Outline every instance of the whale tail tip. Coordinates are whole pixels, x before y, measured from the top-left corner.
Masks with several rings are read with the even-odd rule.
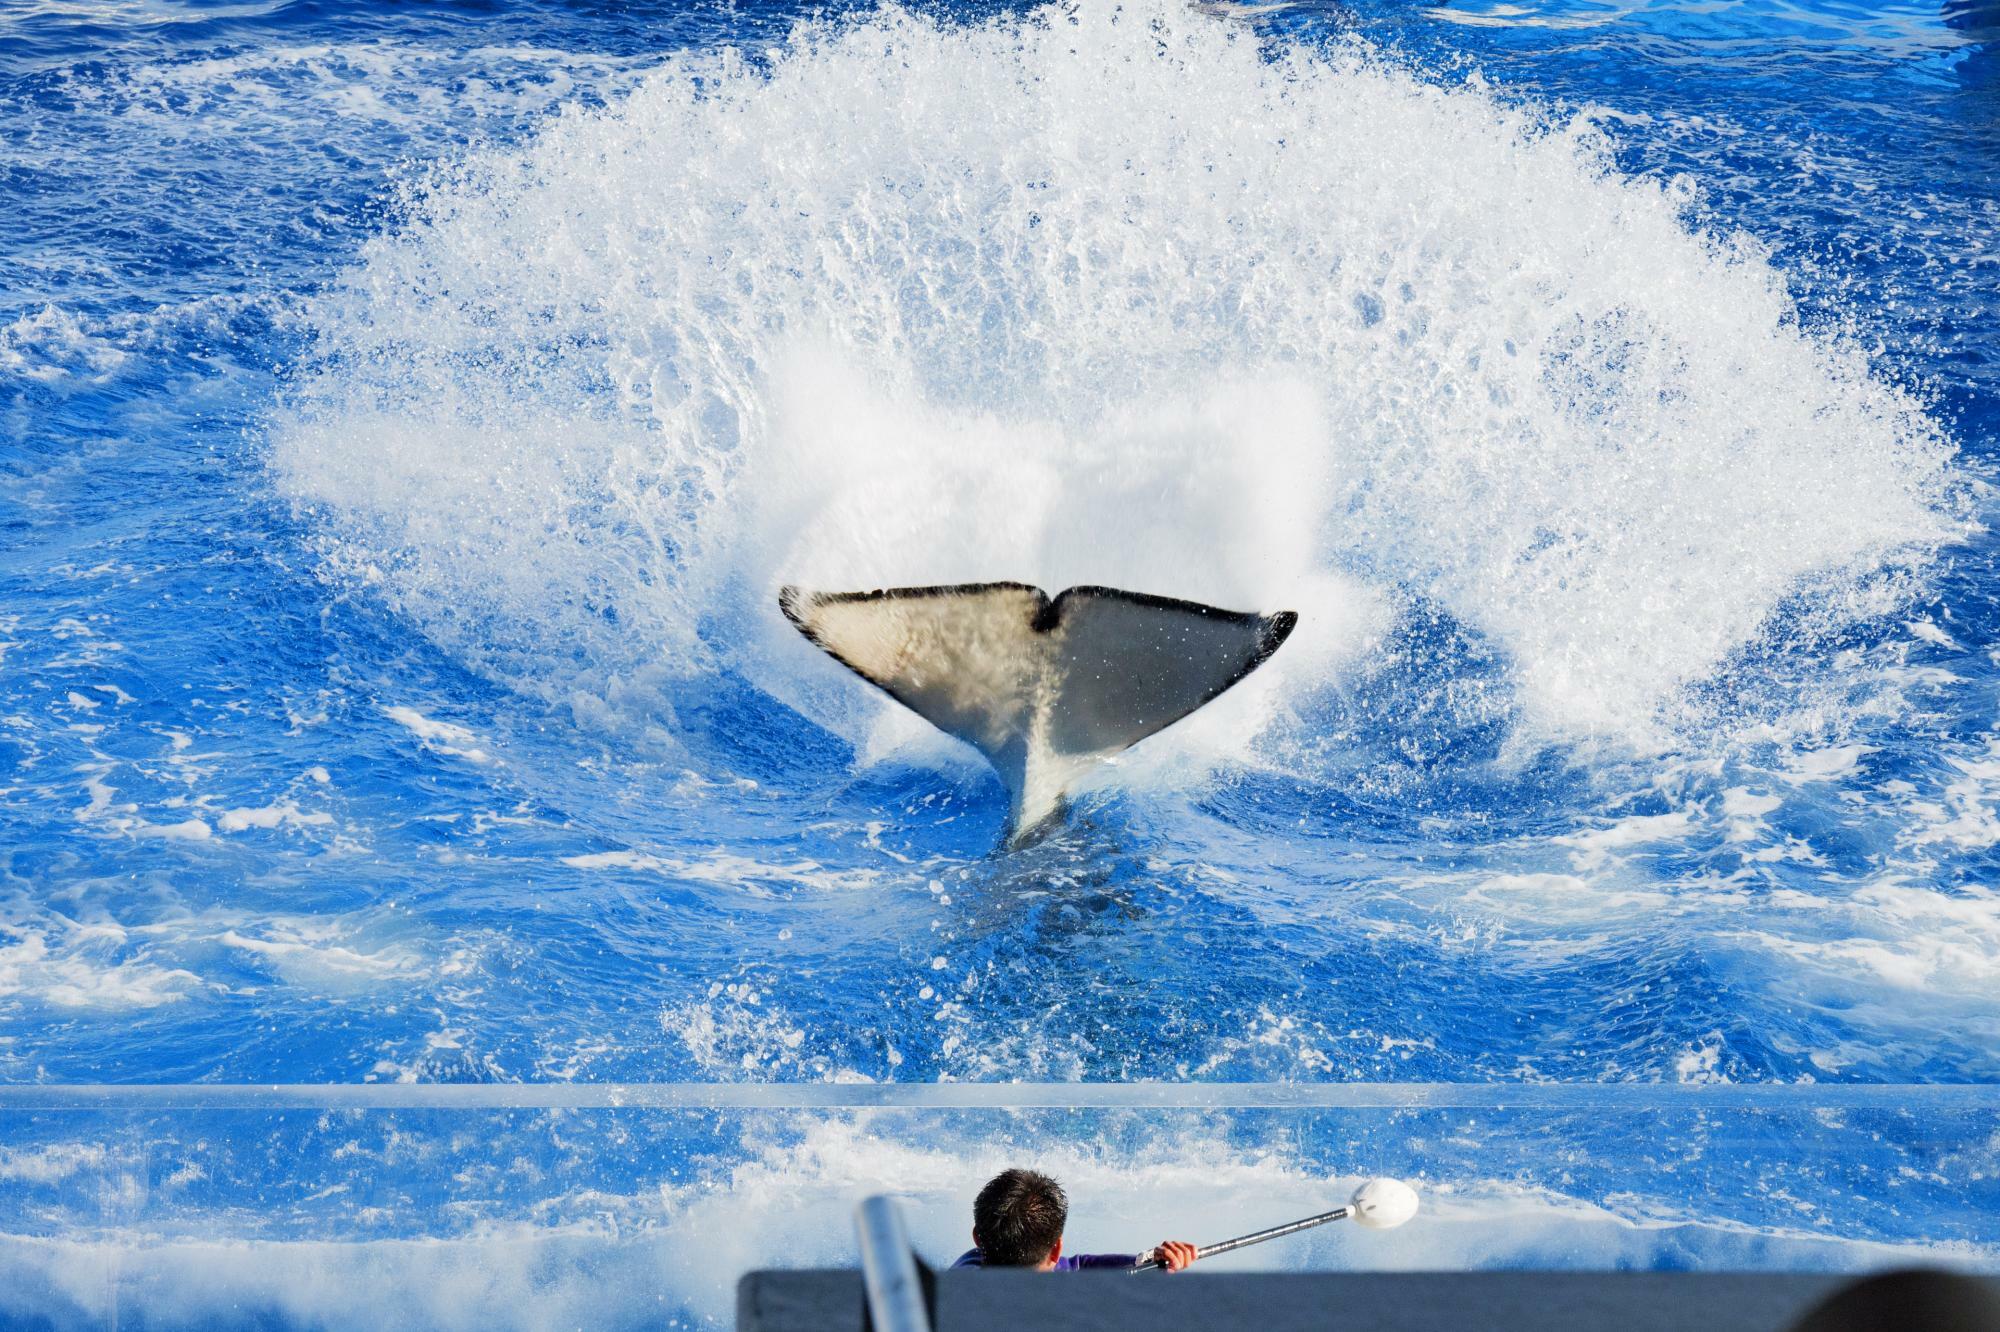
[[[1003,582],[829,593],[787,586],[779,594],[780,609],[803,635],[850,669],[943,730],[978,748],[1006,781],[1012,799],[1010,844],[1017,845],[1060,813],[1068,790],[1089,768],[1164,729],[1222,694],[1269,658],[1294,630],[1298,616],[1289,610],[1268,615],[1229,611],[1192,602],[1096,586],[1075,586],[1053,598],[1027,584]]]

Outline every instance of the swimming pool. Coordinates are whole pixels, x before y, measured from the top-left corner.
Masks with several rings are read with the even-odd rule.
[[[1450,1208],[1396,1253],[1449,1264],[1873,1265],[1891,1246],[1992,1267],[1999,1139],[1977,1093],[2000,1069],[1999,774],[1989,459],[1997,422],[1994,12],[1976,5],[1481,4],[799,10],[27,4],[0,16],[0,430],[0,1079],[30,1099],[0,1102],[0,1259],[57,1323],[127,1316],[394,1319],[722,1318],[736,1267],[845,1249],[839,1201],[883,1178],[925,1202],[918,1239],[944,1248],[988,1158],[1039,1151],[1107,1228],[1165,1215],[1224,1233],[1313,1207],[1321,1178],[1398,1169]],[[1110,768],[1057,838],[996,858],[1007,798],[994,777],[820,658],[776,614],[780,582],[851,588],[997,579],[1116,585],[1302,617],[1292,641],[1239,689]],[[1155,1107],[934,1106],[938,1083],[1195,1086]],[[775,1108],[550,1106],[533,1087],[817,1088]],[[379,1101],[203,1104],[189,1084],[381,1087]],[[1403,1262],[1340,1236],[1256,1259],[1316,1265]],[[1266,1105],[1293,1085],[1415,1088],[1368,1104]],[[1504,1089],[1555,1084],[1609,1099],[1516,1106]],[[912,1099],[857,1112],[836,1089],[862,1084]],[[89,1085],[156,1089],[101,1106]]]

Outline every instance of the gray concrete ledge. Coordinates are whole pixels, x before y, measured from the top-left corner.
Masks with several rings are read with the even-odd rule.
[[[974,1329],[1095,1329],[1099,1332],[1319,1332],[1336,1327],[1362,1332],[1548,1332],[1552,1329],[1613,1332],[1782,1332],[1852,1276],[1654,1272],[1541,1272],[1153,1275],[1106,1273],[1050,1274],[958,1271],[937,1274],[936,1332],[970,1332]],[[865,1328],[861,1276],[851,1271],[764,1272],[745,1275],[738,1289],[737,1332],[848,1332]],[[2000,1300],[2000,1282],[1988,1284]]]

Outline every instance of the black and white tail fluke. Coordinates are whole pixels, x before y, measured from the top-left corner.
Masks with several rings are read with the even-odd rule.
[[[1297,624],[1294,612],[1263,615],[1226,611],[1200,604],[1094,586],[1072,587],[1052,600],[1037,588],[1013,582],[839,593],[783,588],[779,606],[796,627],[823,650],[949,734],[973,744],[998,770],[1012,793],[1011,842],[1017,842],[1061,811],[1068,787],[1091,766],[1158,732],[1226,691],[1274,653]]]

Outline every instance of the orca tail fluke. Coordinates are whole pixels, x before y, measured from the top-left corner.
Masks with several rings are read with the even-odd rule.
[[[1009,843],[1016,845],[1060,815],[1067,791],[1088,769],[1185,717],[1236,684],[1272,655],[1297,625],[1294,612],[1258,615],[1103,587],[1071,587],[1052,600],[1037,588],[1012,582],[832,593],[784,587],[779,605],[791,623],[824,651],[941,729],[977,747],[1003,777],[1013,798]]]

